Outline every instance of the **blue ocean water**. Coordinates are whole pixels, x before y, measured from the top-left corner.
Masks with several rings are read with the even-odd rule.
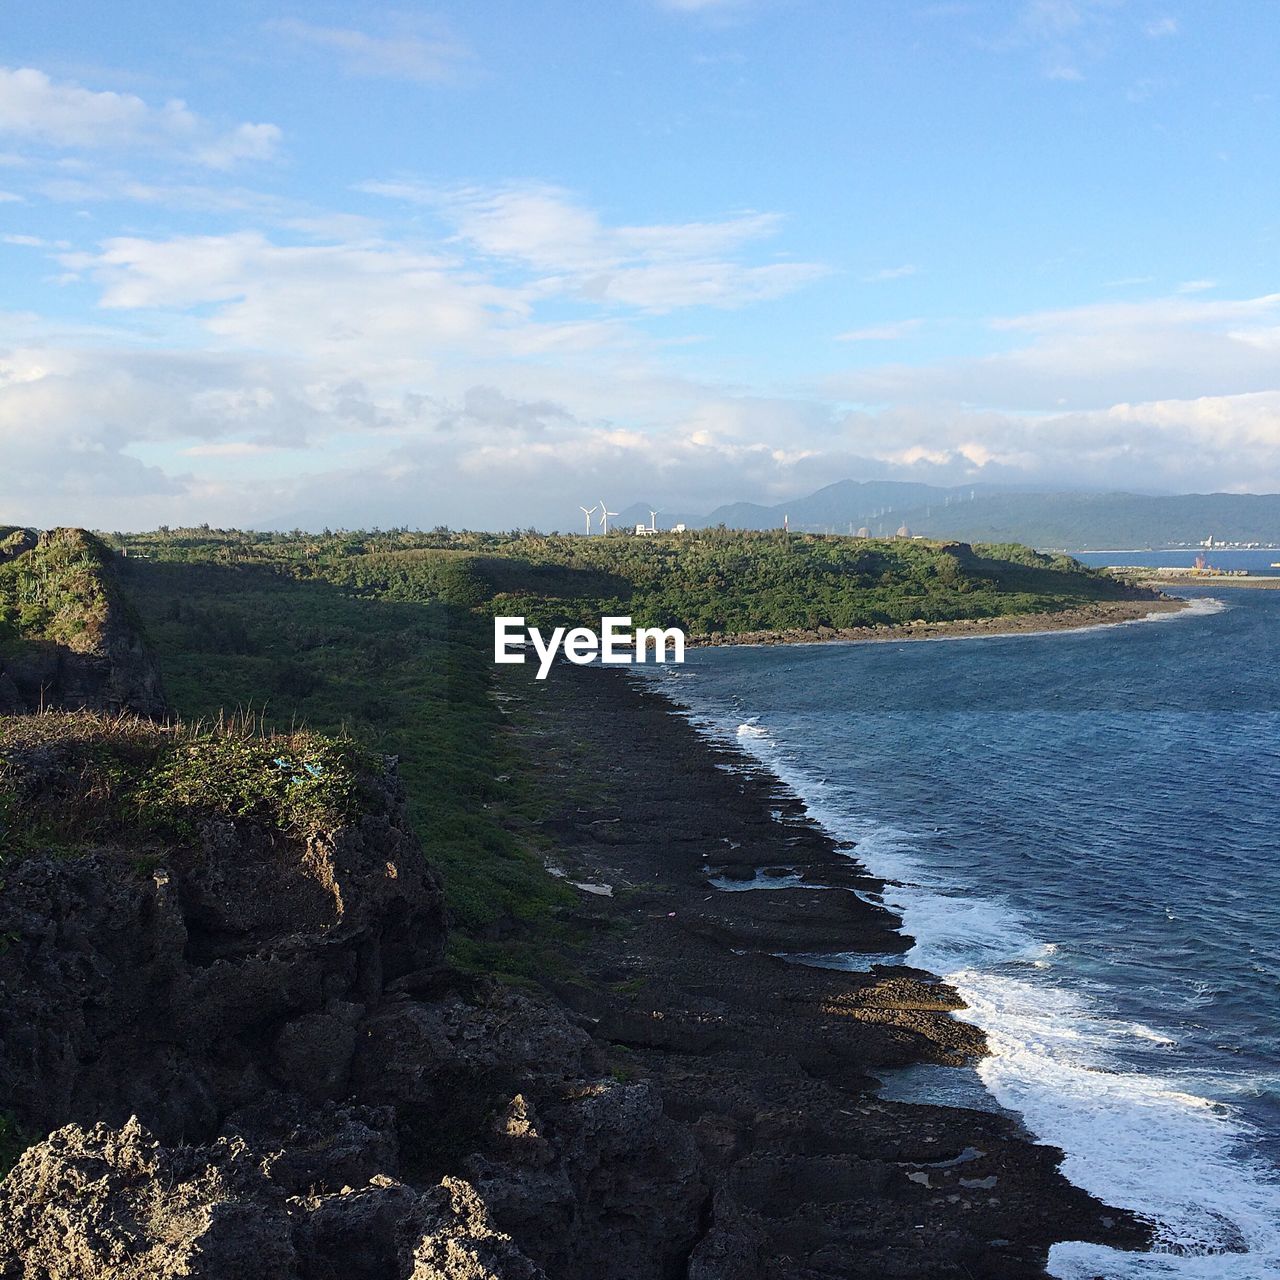
[[[1034,1134],[1065,1149],[1067,1176],[1102,1197],[1145,1214],[1157,1224],[1158,1253],[1133,1256],[1073,1243],[1054,1249],[1053,1274],[1064,1277],[1207,1277],[1254,1280],[1280,1276],[1280,656],[1280,592],[1233,590],[1220,601],[1201,595],[1185,614],[1089,631],[900,643],[700,650],[659,678],[709,732],[734,737],[783,777],[827,826],[858,841],[857,856],[891,884],[885,895],[917,942],[906,961],[950,977],[994,1049],[978,1072],[997,1102],[1020,1112]]]
[[[1193,566],[1198,555],[1204,555],[1208,565],[1225,570],[1244,570],[1252,574],[1271,575],[1280,573],[1274,566],[1280,562],[1280,549],[1215,549],[1193,550],[1072,552],[1083,563],[1098,567],[1115,565],[1176,568]]]

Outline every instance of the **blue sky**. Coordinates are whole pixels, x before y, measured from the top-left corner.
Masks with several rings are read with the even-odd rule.
[[[1280,10],[1269,0],[959,0],[618,0],[608,5],[521,0],[426,5],[53,3],[7,15],[0,59],[0,521],[126,528],[160,523],[569,525],[578,500],[702,510],[732,499],[777,500],[844,476],[1170,490],[1280,490]]]

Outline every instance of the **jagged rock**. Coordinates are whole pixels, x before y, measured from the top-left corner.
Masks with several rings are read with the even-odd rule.
[[[363,1187],[322,1195],[290,1196],[263,1170],[271,1164],[241,1139],[220,1139],[209,1147],[163,1147],[133,1118],[123,1128],[66,1126],[27,1151],[0,1188],[0,1280],[366,1280],[545,1280],[543,1272],[493,1225],[485,1204],[472,1186],[452,1177],[423,1193],[380,1174]]]
[[[274,1052],[274,1073],[285,1085],[294,1087],[314,1101],[334,1100],[345,1094],[357,1040],[357,1027],[366,1010],[364,1005],[339,1000],[331,1002],[324,1011],[306,1014],[285,1024],[277,1035]]]
[[[409,1280],[545,1280],[545,1273],[516,1248],[510,1237],[494,1230],[486,1205],[473,1187],[458,1178],[445,1178],[433,1197],[440,1210],[437,1222],[423,1234],[414,1252],[414,1267]]]
[[[689,1261],[688,1280],[763,1280],[765,1259],[768,1255],[768,1236],[751,1216],[741,1211],[730,1196],[717,1195],[710,1228],[697,1245]]]
[[[588,1073],[595,1051],[587,1033],[569,1021],[562,1008],[496,985],[488,988],[480,999],[466,1000],[456,994],[428,1003],[403,994],[388,998],[363,1024],[352,1075],[360,1095],[374,1100],[427,1105],[446,1105],[460,1077],[485,1083],[495,1105],[502,1100],[498,1095],[531,1080],[572,1078]]]
[[[659,1093],[648,1081],[631,1084],[603,1080],[570,1086],[543,1100],[535,1114],[524,1096],[513,1098],[498,1116],[487,1153],[470,1159],[467,1169],[502,1227],[522,1242],[550,1275],[590,1277],[594,1280],[658,1280],[671,1275],[695,1243],[709,1191],[690,1131],[667,1118]]]
[[[211,823],[194,847],[169,850],[164,867],[141,870],[128,850],[104,849],[75,859],[30,857],[8,871],[0,906],[0,932],[12,940],[0,955],[0,1004],[6,1023],[0,1042],[0,1093],[29,1129],[42,1133],[68,1121],[121,1123],[135,1112],[164,1140],[213,1138],[225,1115],[283,1086],[316,1101],[344,1097],[358,1021],[381,1000],[386,983],[414,970],[438,966],[444,950],[444,913],[442,889],[411,834],[398,783],[389,773],[361,819],[305,842]]]
[[[26,1152],[0,1187],[0,1280],[167,1280],[171,1277],[199,1277],[203,1280],[299,1280],[300,1272],[284,1196],[271,1188],[241,1141],[221,1141],[211,1149],[164,1149],[132,1118],[123,1128],[66,1126]]]
[[[317,1194],[339,1190],[345,1186],[359,1186],[398,1170],[399,1160],[394,1108],[328,1104],[314,1106],[293,1094],[274,1092],[229,1116],[223,1127],[224,1134],[255,1142],[265,1153],[261,1166],[272,1182],[291,1194]]]

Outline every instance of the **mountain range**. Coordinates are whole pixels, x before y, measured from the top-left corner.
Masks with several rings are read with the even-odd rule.
[[[1280,544],[1280,494],[1212,494],[1150,495],[1125,492],[1045,491],[989,485],[942,487],[910,482],[841,480],[802,497],[773,505],[738,502],[719,507],[705,515],[660,512],[658,527],[666,529],[679,522],[691,528],[723,526],[745,529],[778,528],[785,522],[792,531],[851,534],[865,528],[873,535],[891,535],[905,527],[913,534],[975,542],[1019,541],[1042,549],[1065,550],[1140,549],[1199,544],[1211,536],[1217,542]],[[615,523],[620,528],[650,521],[648,504],[634,504],[623,509]]]

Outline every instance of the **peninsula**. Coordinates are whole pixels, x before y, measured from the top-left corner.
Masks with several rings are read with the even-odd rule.
[[[0,1276],[240,1278],[715,1280],[1042,1275],[1049,1246],[1066,1238],[1140,1247],[1146,1227],[1065,1182],[1056,1150],[1034,1143],[1010,1115],[882,1100],[878,1077],[911,1063],[966,1064],[986,1050],[979,1030],[952,1017],[958,998],[932,975],[874,961],[909,948],[874,879],[758,765],[699,736],[664,698],[620,671],[559,666],[548,681],[491,662],[488,618],[499,596],[565,618],[616,599],[641,617],[721,623],[711,634],[747,637],[753,626],[1025,617],[1108,605],[1149,608],[1160,601],[1067,562],[953,546],[847,546],[847,540],[706,535],[686,543],[582,549],[548,539],[421,547],[430,534],[340,535],[328,540],[191,532],[105,540],[80,531],[8,531],[0,571],[0,848],[5,886],[0,898],[0,1108],[8,1174],[0,1185]],[[787,962],[780,954],[866,954],[849,972]],[[626,760],[595,748],[600,723],[629,742]],[[797,875],[807,887],[780,894],[756,885]]]

